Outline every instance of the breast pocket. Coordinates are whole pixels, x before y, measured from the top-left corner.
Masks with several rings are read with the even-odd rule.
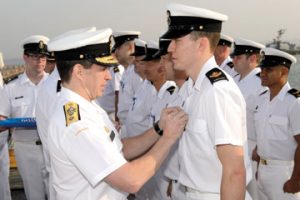
[[[30,101],[28,98],[22,98],[20,99],[16,99],[12,100],[12,116],[15,117],[24,117],[24,116],[28,110],[29,107],[31,102]]]
[[[269,121],[272,131],[272,133],[265,133],[267,134],[271,134],[271,139],[278,140],[283,140],[288,138],[288,119],[287,117],[279,116],[272,115],[269,119]]]
[[[206,151],[215,145],[214,144],[214,143],[212,135],[209,134],[208,130],[207,123],[205,120],[201,119],[193,118],[191,116],[186,127],[186,133],[183,134],[188,134],[187,137],[189,141],[190,145],[191,144],[198,149],[202,149],[201,151],[207,152]]]

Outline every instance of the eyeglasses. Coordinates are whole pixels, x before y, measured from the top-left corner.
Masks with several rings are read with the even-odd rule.
[[[41,60],[39,59],[43,60],[46,60],[47,56],[46,58],[46,55],[42,54],[32,54],[28,53],[27,55],[33,59],[34,60]]]

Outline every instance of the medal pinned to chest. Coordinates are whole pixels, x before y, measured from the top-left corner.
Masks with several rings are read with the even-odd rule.
[[[106,126],[104,126],[105,133],[108,135],[109,135],[110,141],[111,139],[112,143],[116,135],[115,132]]]

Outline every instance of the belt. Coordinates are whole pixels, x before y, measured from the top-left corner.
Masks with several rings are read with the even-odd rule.
[[[218,193],[217,193],[201,192],[201,191],[185,186],[185,192],[188,193],[193,193],[197,195],[199,197],[211,198],[218,199],[220,198],[220,194]]]
[[[286,166],[289,165],[293,165],[294,163],[294,161],[288,161],[276,160],[262,159],[261,157],[260,162],[260,164],[265,165],[282,165]]]
[[[42,145],[42,144],[41,140],[31,141],[25,141],[19,140],[15,140],[15,142],[25,143],[29,144]]]

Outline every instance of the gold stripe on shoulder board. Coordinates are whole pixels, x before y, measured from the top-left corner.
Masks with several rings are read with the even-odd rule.
[[[72,123],[79,121],[80,119],[79,105],[77,103],[73,102],[69,102],[63,106],[64,108],[65,117],[66,121],[66,126],[68,126]]]

